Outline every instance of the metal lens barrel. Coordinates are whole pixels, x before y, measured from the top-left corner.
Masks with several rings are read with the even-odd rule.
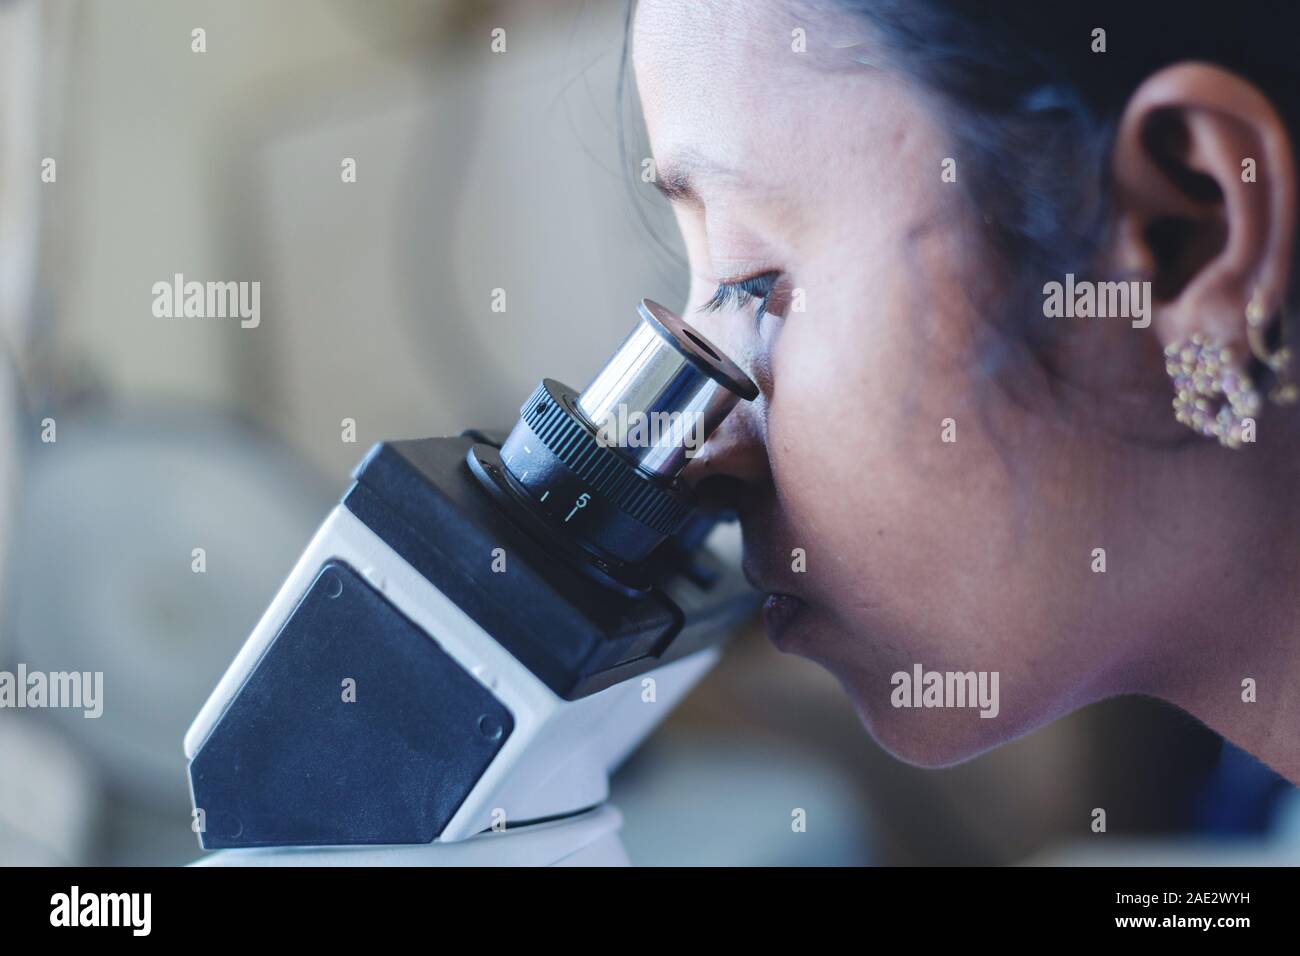
[[[617,565],[640,562],[687,520],[695,502],[678,477],[686,464],[740,400],[751,400],[759,394],[754,382],[732,360],[674,313],[649,299],[639,303],[637,325],[581,394],[555,380],[545,379],[521,407],[521,417],[500,449],[500,463],[516,496],[549,525],[574,538],[583,548]]]

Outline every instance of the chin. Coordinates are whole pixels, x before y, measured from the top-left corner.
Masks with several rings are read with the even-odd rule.
[[[866,731],[891,756],[917,767],[938,769],[963,763],[1025,733],[1030,727],[1003,706],[1000,671],[996,685],[988,673],[983,691],[993,693],[997,706],[989,709],[972,700],[968,706],[896,706],[893,674],[912,671],[915,665],[898,663],[897,653],[884,660],[878,654],[886,644],[866,636],[862,630],[846,631],[835,616],[824,613],[818,605],[809,605],[774,628],[769,620],[769,637],[779,650],[813,660],[833,675],[849,697]]]
[[[954,766],[974,758],[1011,739],[1001,721],[984,719],[968,712],[898,710],[890,707],[886,699],[883,709],[874,695],[870,704],[851,692],[855,709],[868,733],[889,754],[899,760],[919,768],[936,769]]]
[[[923,768],[944,768],[965,762],[1019,736],[1023,731],[1013,727],[1011,716],[1001,709],[994,715],[982,718],[979,706],[961,707],[895,707],[891,674],[903,669],[881,663],[876,666],[830,660],[815,654],[809,654],[834,675],[849,696],[866,731],[890,755],[906,763]]]

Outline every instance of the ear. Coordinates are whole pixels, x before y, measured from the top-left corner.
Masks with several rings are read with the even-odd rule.
[[[1212,65],[1185,62],[1152,74],[1133,94],[1118,125],[1112,163],[1117,205],[1117,268],[1152,281],[1152,327],[1163,348],[1198,333],[1221,340],[1244,362],[1250,358],[1245,310],[1253,298],[1270,318],[1284,306],[1290,281],[1296,217],[1296,175],[1292,145],[1285,125],[1262,92],[1238,75]]]

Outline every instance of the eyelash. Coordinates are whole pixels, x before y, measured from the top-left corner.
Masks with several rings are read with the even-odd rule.
[[[729,306],[740,308],[754,301],[759,302],[755,314],[755,322],[760,321],[768,309],[780,275],[779,271],[770,271],[758,275],[731,282],[720,283],[710,299],[698,308],[700,312],[713,312]]]

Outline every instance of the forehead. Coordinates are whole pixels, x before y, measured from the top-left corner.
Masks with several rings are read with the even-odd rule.
[[[902,118],[881,70],[871,68],[870,41],[859,20],[794,0],[639,0],[633,29],[632,58],[647,128],[658,163],[676,165],[679,159],[706,161],[702,165],[740,169],[760,185],[788,181],[792,162],[808,172],[824,162],[843,162],[859,155],[886,127]]]
[[[792,14],[795,5],[777,0],[639,0],[634,21],[632,52],[639,90],[646,108],[660,111],[670,106],[677,110],[702,109],[712,103],[733,106],[756,103],[782,85],[797,80],[796,55],[791,48],[791,31],[799,28],[801,18]]]

